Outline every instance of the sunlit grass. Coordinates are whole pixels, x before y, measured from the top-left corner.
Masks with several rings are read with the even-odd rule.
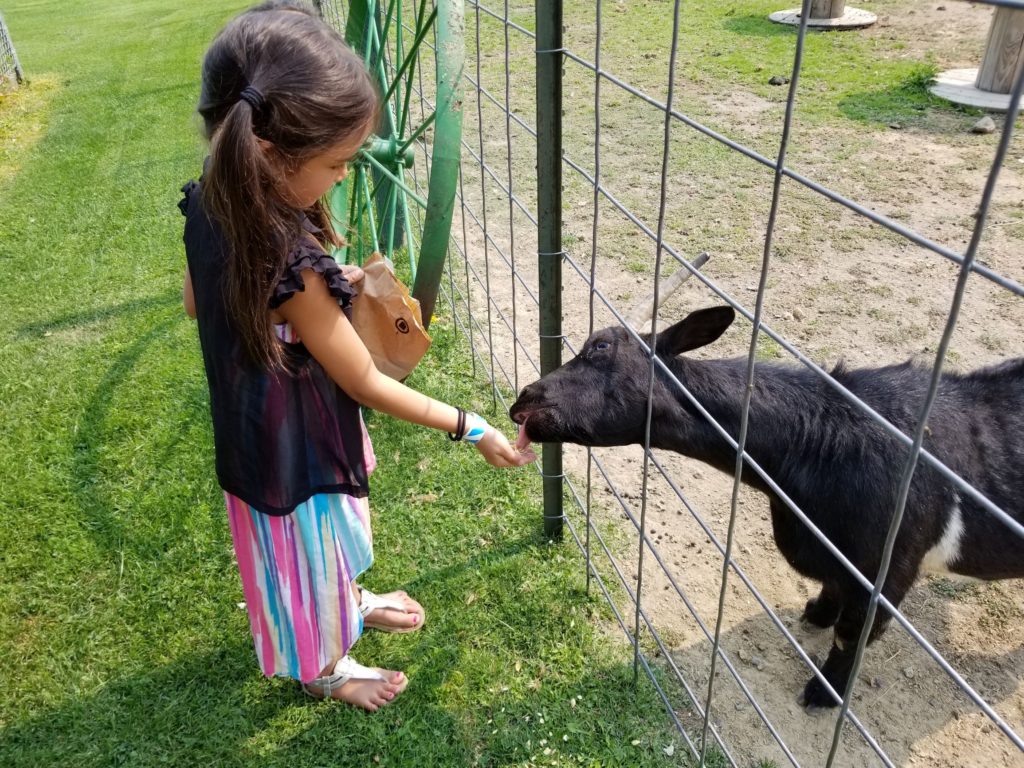
[[[55,78],[43,75],[17,86],[13,85],[9,88],[0,88],[0,184],[6,183],[16,175],[22,164],[44,132],[51,102],[59,95],[59,85]]]

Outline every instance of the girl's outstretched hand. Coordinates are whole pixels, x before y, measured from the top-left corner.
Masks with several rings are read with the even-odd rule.
[[[477,448],[491,465],[498,467],[512,467],[521,466],[536,460],[537,456],[531,448],[521,452],[516,450],[501,432],[492,427],[488,426],[485,436],[477,444]]]

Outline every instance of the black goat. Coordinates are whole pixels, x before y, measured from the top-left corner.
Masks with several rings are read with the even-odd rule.
[[[885,536],[895,507],[900,479],[909,449],[805,367],[757,363],[746,450],[869,581],[877,577]],[[519,448],[531,441],[603,446],[643,444],[650,361],[641,347],[623,328],[608,328],[592,334],[577,357],[523,390],[509,413],[520,426]],[[1024,522],[1024,357],[962,375],[944,374],[930,415],[924,447],[1013,518]],[[1024,541],[923,461],[914,474],[883,595],[898,607],[921,570],[939,570],[986,580],[1024,577]],[[866,616],[868,593],[755,473],[748,469],[741,480],[769,496],[775,542],[794,570],[823,584],[819,597],[808,601],[802,618],[820,627],[834,626],[834,642],[821,673],[842,694]],[[732,308],[718,307],[694,312],[657,336],[657,355],[734,440],[738,434],[746,371],[745,359],[697,360],[678,356],[715,341],[735,319]],[[651,445],[690,456],[731,474],[735,469],[735,451],[661,371],[653,389]],[[912,432],[927,389],[929,371],[909,363],[878,368],[851,370],[839,365],[831,375],[907,435]],[[808,706],[835,706],[834,699],[815,677],[806,686],[801,700]],[[869,638],[873,641],[883,632],[891,616],[879,608]]]

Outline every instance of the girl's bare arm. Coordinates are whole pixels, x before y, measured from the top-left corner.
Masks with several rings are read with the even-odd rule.
[[[424,426],[451,432],[456,431],[458,416],[455,408],[416,391],[388,377],[377,370],[367,349],[329,292],[321,276],[312,270],[305,270],[302,275],[306,290],[297,293],[279,308],[279,313],[288,320],[306,347],[338,385],[357,402],[395,417]],[[488,461],[495,466],[519,466],[535,459],[532,453],[518,454],[500,431],[490,428],[478,447]]]

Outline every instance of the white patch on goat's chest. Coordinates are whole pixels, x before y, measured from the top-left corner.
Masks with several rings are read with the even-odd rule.
[[[960,556],[960,544],[964,531],[964,524],[958,496],[954,495],[954,500],[948,524],[939,542],[926,553],[922,561],[921,570],[934,573],[951,574],[951,566]]]

